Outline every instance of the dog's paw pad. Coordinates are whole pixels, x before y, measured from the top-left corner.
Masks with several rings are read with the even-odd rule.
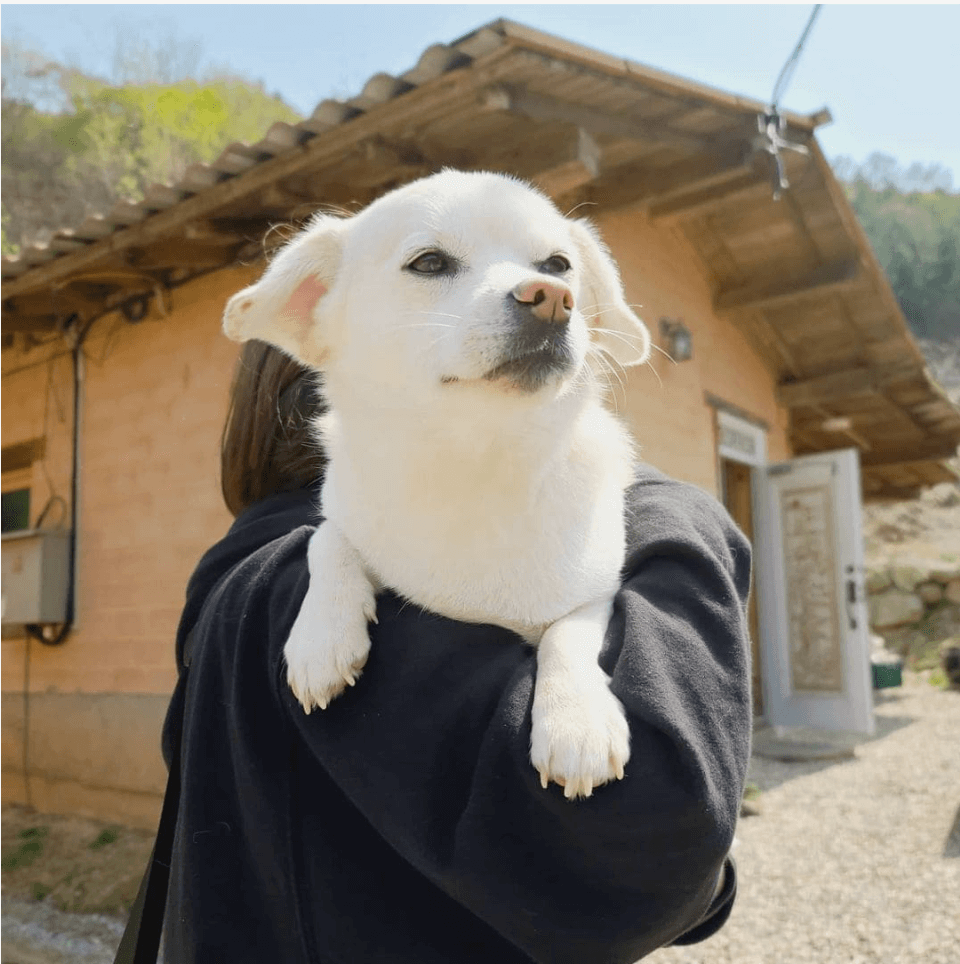
[[[567,799],[591,796],[594,789],[604,784],[624,777],[624,768],[630,757],[628,724],[622,706],[605,684],[580,688],[568,685],[557,686],[548,681],[543,686],[538,682],[534,700],[531,739],[531,762],[540,775],[540,783],[545,789],[551,781],[561,786]]]

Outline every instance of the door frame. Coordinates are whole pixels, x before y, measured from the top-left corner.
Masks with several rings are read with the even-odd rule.
[[[745,466],[750,470],[751,520],[754,566],[755,571],[757,554],[758,473],[767,465],[767,427],[724,408],[717,407],[716,412],[718,491],[722,502],[727,505],[726,481],[723,462],[734,462]],[[767,710],[767,698],[764,667],[766,658],[759,613],[759,603],[756,579],[752,576],[750,606],[756,608],[756,634],[751,630],[751,665],[752,686],[759,688],[759,700],[760,710],[755,717],[756,722],[764,721]],[[755,698],[754,709],[758,706]]]

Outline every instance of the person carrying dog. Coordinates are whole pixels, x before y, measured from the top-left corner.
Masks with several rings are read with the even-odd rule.
[[[388,591],[379,596],[370,657],[357,686],[321,713],[306,715],[287,684],[282,651],[308,586],[307,543],[317,524],[322,462],[310,424],[322,407],[313,375],[273,347],[254,341],[243,346],[221,448],[223,497],[236,520],[225,537],[205,554],[191,579],[177,641],[179,678],[164,728],[164,754],[181,789],[168,796],[170,851],[164,919],[166,961],[181,964],[531,964],[630,963],[665,945],[702,942],[726,923],[736,895],[736,871],[729,857],[749,758],[751,725],[746,607],[750,581],[750,550],[742,535],[713,497],[643,466],[627,496],[628,552],[601,663],[629,721],[632,754],[623,779],[600,787],[587,799],[569,801],[557,785],[544,789],[530,762],[530,716],[537,652],[504,628],[455,622],[412,606]]]

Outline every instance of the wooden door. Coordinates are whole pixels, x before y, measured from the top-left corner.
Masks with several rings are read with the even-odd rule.
[[[749,465],[728,459],[721,459],[721,475],[723,499],[725,506],[733,519],[753,545],[754,537],[752,469]],[[751,644],[752,693],[754,714],[759,717],[764,711],[758,612],[755,587],[750,594],[748,615]]]

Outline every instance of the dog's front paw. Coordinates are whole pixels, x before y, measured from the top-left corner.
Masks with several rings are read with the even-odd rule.
[[[298,615],[284,649],[288,684],[308,715],[316,707],[323,709],[348,686],[354,685],[367,661],[370,648],[368,622],[376,622],[376,605],[372,588],[368,583],[363,598],[354,600],[352,605],[331,606],[325,598],[311,600],[309,592]]]
[[[555,674],[537,680],[532,711],[531,761],[540,775],[542,786],[546,788],[551,780],[562,786],[567,799],[591,796],[594,788],[615,779],[622,779],[630,754],[628,724],[621,704],[609,689],[605,675],[598,668],[586,678]]]

